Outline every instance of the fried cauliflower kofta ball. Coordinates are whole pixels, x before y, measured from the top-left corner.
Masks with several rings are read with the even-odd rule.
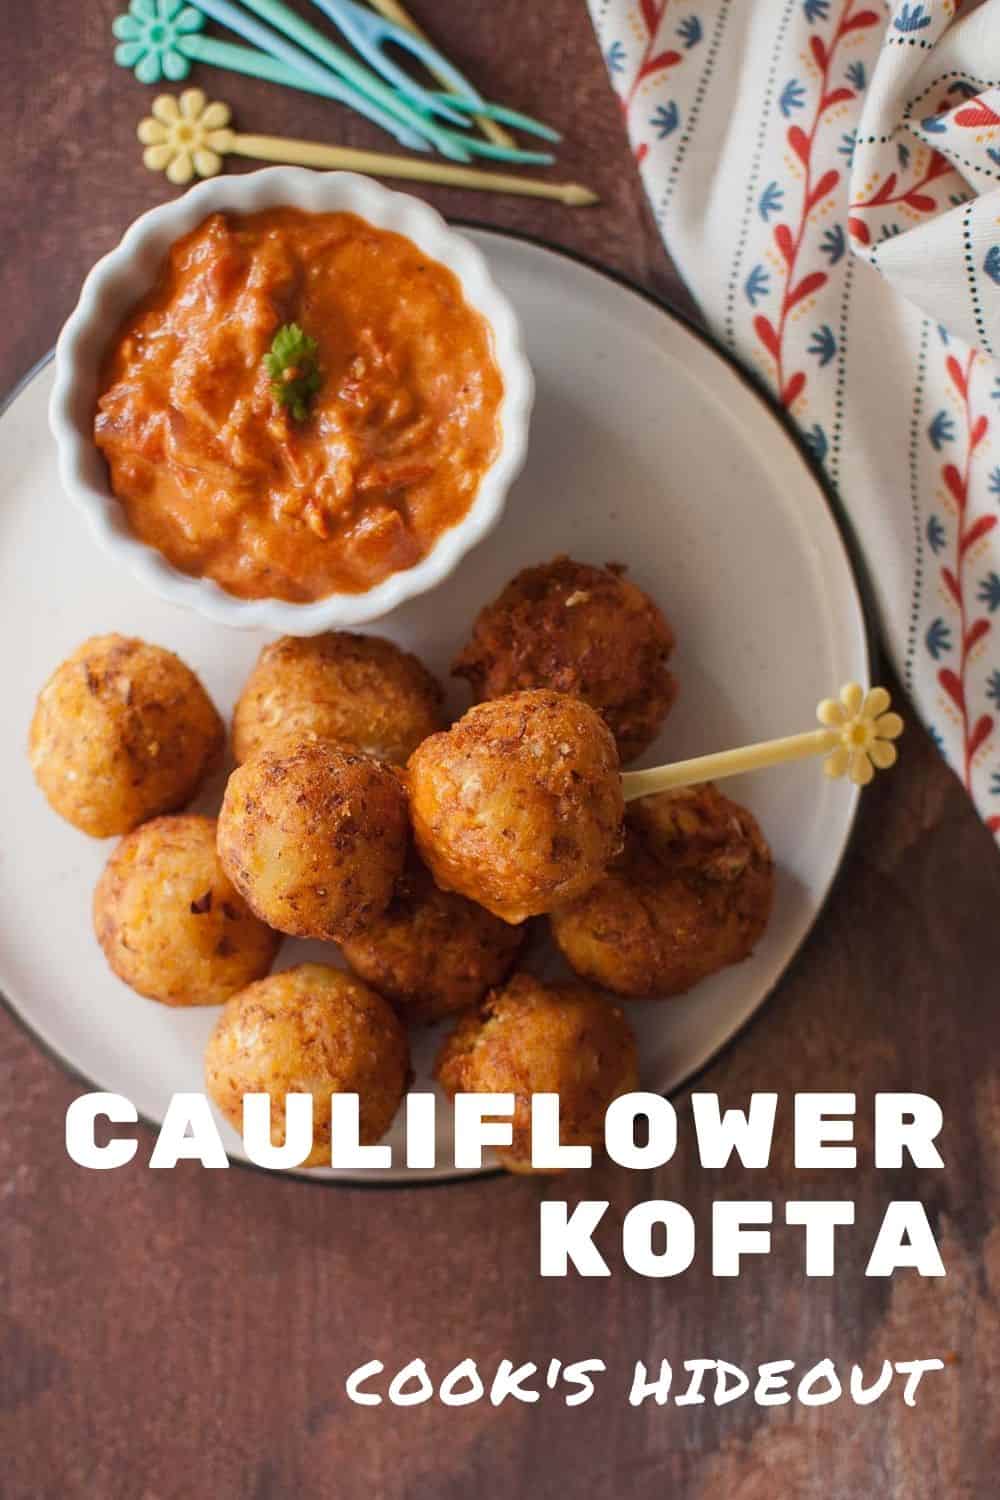
[[[403,764],[419,743],[442,727],[442,689],[417,658],[381,637],[332,632],[305,639],[283,637],[264,648],[236,705],[233,718],[233,750],[238,763],[282,742],[328,739],[393,764]]]
[[[425,740],[408,762],[411,813],[417,849],[440,887],[461,893],[512,924],[550,910],[581,894],[600,877],[608,861],[620,849],[623,802],[615,740],[601,717],[581,700],[545,690],[518,693],[474,707],[450,730]]]
[[[186,806],[220,753],[224,742],[224,725],[196,675],[174,653],[139,640],[113,634],[88,639],[53,673],[39,695],[29,734],[29,755],[36,781],[54,810],[80,830],[98,838],[126,833],[147,819]]]
[[[477,700],[494,699],[519,690],[543,687],[578,696],[602,714],[614,734],[623,764],[640,754],[655,739],[676,695],[676,682],[666,666],[675,642],[670,626],[653,601],[614,564],[600,569],[560,555],[550,563],[522,570],[478,617],[471,639],[452,666],[453,674],[467,679]]]
[[[341,943],[342,951],[351,968],[389,1000],[406,1020],[427,1023],[479,1003],[488,990],[502,981],[512,967],[522,943],[523,932],[460,895],[438,889],[426,868],[412,856],[395,888],[391,903],[383,915],[368,922],[362,930]]]
[[[93,910],[95,933],[111,968],[125,983],[144,996],[174,1006],[221,1004],[238,990],[268,973],[281,939],[256,918],[225,876],[216,853],[216,820],[200,816],[184,815],[154,819],[125,836],[115,849],[96,887]]]
[[[405,789],[393,770],[365,756],[320,741],[293,747],[286,753],[267,750],[235,770],[227,784],[218,826],[218,849],[223,869],[257,915],[271,927],[291,935],[335,941],[349,935],[386,909],[406,856],[408,832]]]
[[[667,997],[683,993],[708,976],[747,957],[767,927],[773,899],[774,873],[771,852],[752,814],[708,784],[699,787],[658,794],[630,804],[626,814],[626,845],[602,880],[581,897],[551,913],[551,928],[557,945],[576,973],[621,995],[636,998]]]
[[[229,999],[209,1040],[204,1061],[207,1091],[227,1120],[242,1132],[242,1099],[248,1093],[268,1093],[272,1098],[271,1125],[272,1145],[284,1145],[284,1100],[288,1093],[310,1093],[313,1098],[313,1145],[305,1166],[329,1165],[331,1140],[330,1099],[336,1093],[358,1093],[361,1144],[375,1144],[391,1125],[410,1077],[407,1034],[388,1003],[368,986],[340,971],[320,964],[303,964],[252,984]]]
[[[561,1138],[564,1144],[597,1145],[603,1140],[604,1114],[615,1098],[638,1087],[637,1049],[634,1035],[621,1009],[590,988],[579,984],[546,985],[526,973],[518,973],[501,989],[492,992],[480,1010],[460,1019],[440,1051],[434,1072],[446,1093],[512,1093],[516,1096],[512,1145],[496,1151],[503,1165],[513,1171],[531,1171],[530,1096],[534,1093],[558,1093],[560,1100]]]

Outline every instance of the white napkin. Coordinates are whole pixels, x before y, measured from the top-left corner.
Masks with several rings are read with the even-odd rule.
[[[789,410],[847,510],[867,561],[888,648],[920,712],[993,831],[1000,838],[1000,366],[992,356],[1000,346],[1000,0],[968,6],[958,20],[951,0],[588,0],[655,216],[670,252],[716,334]]]

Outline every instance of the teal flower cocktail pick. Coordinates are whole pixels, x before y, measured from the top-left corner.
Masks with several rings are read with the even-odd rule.
[[[115,60],[119,65],[132,69],[141,82],[152,84],[164,79],[176,82],[186,78],[190,70],[190,60],[181,49],[185,39],[201,31],[204,25],[204,15],[183,0],[131,0],[128,12],[115,18],[111,28],[119,43],[115,51]]]

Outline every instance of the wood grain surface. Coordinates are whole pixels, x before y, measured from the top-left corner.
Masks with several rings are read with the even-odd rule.
[[[672,1166],[646,1176],[604,1166],[556,1185],[505,1178],[431,1190],[326,1190],[243,1170],[147,1172],[148,1135],[130,1169],[101,1175],[73,1167],[63,1151],[63,1113],[80,1088],[0,1013],[0,1488],[4,1500],[287,1500],[464,1500],[467,1496],[602,1497],[842,1500],[966,1500],[997,1495],[1000,1419],[989,1393],[998,1376],[1000,1033],[1000,860],[962,792],[920,732],[909,732],[900,769],[866,795],[857,839],[823,921],[759,1018],[698,1081],[737,1105],[756,1089],[857,1091],[862,1171],[796,1173],[787,1128],[767,1171],[703,1173],[692,1159],[688,1094],[680,1096],[681,1148]],[[7,388],[49,349],[90,264],[170,188],[143,170],[132,133],[152,94],[112,64],[109,28],[117,0],[52,0],[3,8],[4,255],[0,259],[0,383]],[[603,203],[590,211],[442,190],[427,194],[444,212],[530,232],[597,257],[659,293],[684,297],[646,209],[582,0],[413,1],[413,10],[487,93],[551,120],[565,131],[564,174],[593,184]],[[842,1365],[948,1354],[952,1360],[909,1411],[896,1393],[874,1407],[630,1406],[626,1398],[633,1362],[718,1356],[744,1366],[786,1357],[804,1367],[827,1355]],[[550,1396],[532,1405],[360,1409],[344,1397],[347,1372],[376,1357],[392,1371],[419,1355],[438,1376],[469,1355],[488,1372],[499,1362],[602,1357],[609,1369],[591,1403],[571,1410]],[[776,1230],[774,1252],[731,1282],[712,1280],[707,1251],[712,1198],[794,1198],[856,1198],[858,1214],[834,1280],[804,1280],[800,1232]],[[385,147],[384,137],[331,104],[202,69],[199,83],[232,103],[242,129]],[[930,1091],[945,1109],[945,1172],[886,1174],[870,1167],[872,1095],[886,1088]],[[645,1281],[624,1269],[614,1231],[633,1202],[676,1197],[693,1208],[700,1238],[696,1265],[679,1281]],[[611,1200],[599,1241],[615,1271],[607,1281],[542,1281],[537,1274],[539,1201],[546,1196]],[[865,1281],[864,1263],[887,1200],[911,1195],[926,1200],[944,1249],[948,1280]]]

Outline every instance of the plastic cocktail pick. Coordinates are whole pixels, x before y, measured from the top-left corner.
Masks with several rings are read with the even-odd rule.
[[[428,68],[430,60],[447,69],[447,61],[406,29],[398,27],[367,7],[350,0],[313,0],[319,9],[334,22],[350,45],[389,85],[396,88],[420,110],[441,116],[461,125],[466,123],[446,100],[436,98],[382,51],[383,44],[391,42],[399,49],[419,58]]]
[[[898,759],[894,742],[904,730],[901,715],[890,711],[891,698],[886,689],[878,686],[866,692],[855,682],[841,688],[839,699],[825,699],[818,705],[817,716],[822,727],[804,733],[680,762],[658,768],[622,773],[622,783],[625,801],[824,754],[823,770],[831,778],[847,776],[859,788],[872,782],[876,771],[890,768]]]
[[[228,153],[259,160],[331,170],[347,170],[439,184],[554,199],[572,207],[597,203],[598,196],[580,184],[540,181],[444,163],[271,136],[239,134],[230,128],[231,111],[223,101],[208,102],[202,89],[185,89],[178,99],[166,93],[153,100],[152,115],[140,121],[136,135],[145,147],[143,162],[149,170],[164,171],[171,182],[183,186],[195,176],[210,177],[222,170],[222,158]]]
[[[481,96],[452,63],[445,62],[444,68],[433,60],[428,60],[427,69],[451,95],[462,95],[470,101],[481,103]],[[373,7],[389,22],[429,46],[431,40],[397,0],[372,0]],[[515,145],[514,138],[499,124],[496,116],[476,114],[475,121],[483,134],[497,145]]]

